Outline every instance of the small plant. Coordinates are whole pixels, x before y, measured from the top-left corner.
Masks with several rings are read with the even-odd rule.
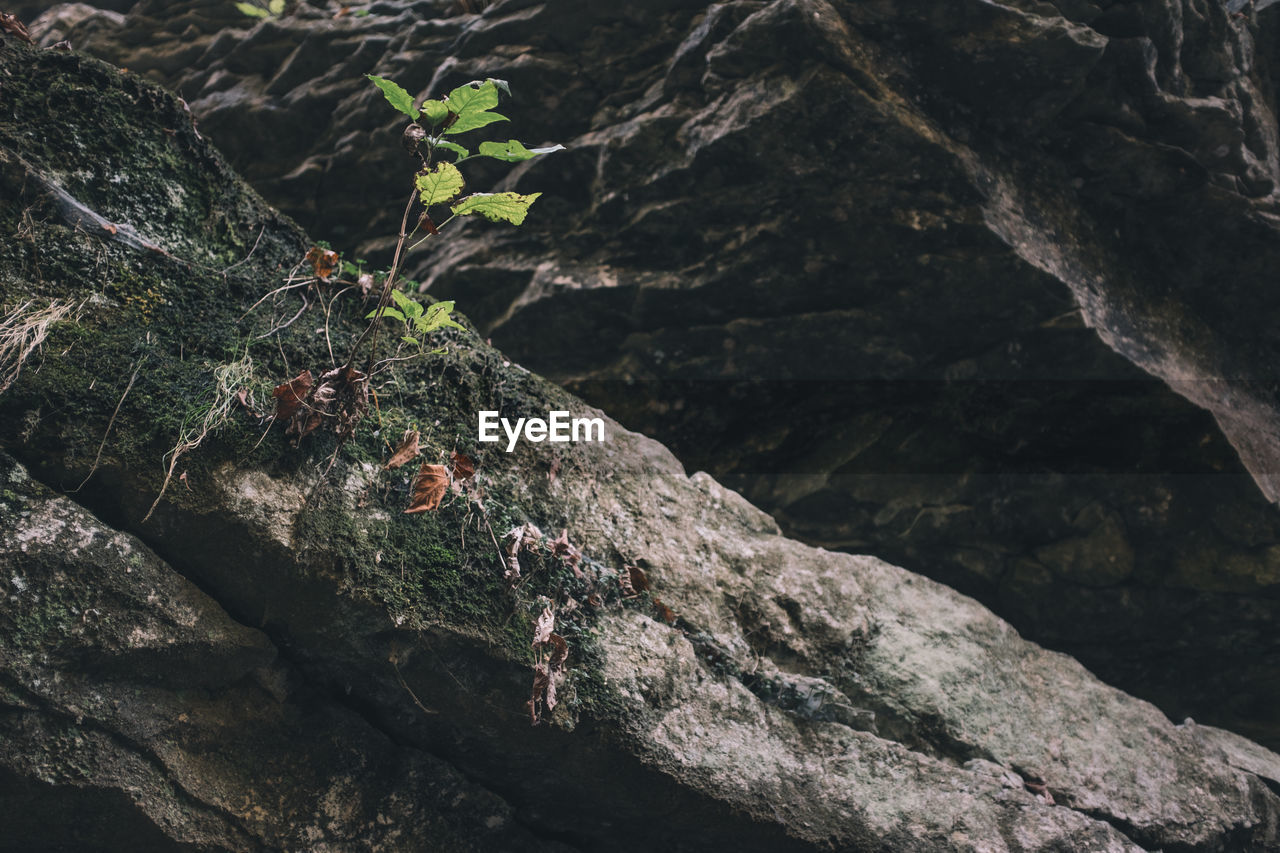
[[[486,157],[512,163],[528,160],[564,148],[560,145],[530,149],[517,140],[480,142],[474,153],[456,141],[461,135],[508,119],[495,111],[501,92],[511,93],[505,80],[474,81],[455,88],[439,100],[425,100],[418,106],[412,95],[391,80],[368,74],[391,106],[411,120],[402,133],[402,145],[420,164],[413,177],[391,266],[381,281],[376,306],[365,316],[369,323],[351,346],[345,361],[317,377],[308,370],[275,389],[276,419],[286,423],[286,434],[300,438],[328,426],[338,435],[340,445],[350,439],[368,407],[370,378],[381,369],[403,359],[399,354],[405,345],[418,348],[407,357],[426,354],[425,337],[442,328],[464,328],[452,318],[452,300],[424,305],[396,286],[406,253],[439,234],[456,218],[479,214],[489,220],[521,225],[540,193],[490,192],[463,193],[467,182],[458,165],[470,159]],[[307,257],[318,280],[327,280],[337,269],[355,276],[354,288],[371,296],[377,280],[359,265],[343,264],[334,251],[316,246]],[[392,357],[376,362],[378,335],[384,319],[399,324],[397,350]]]
[[[409,250],[436,236],[457,217],[478,214],[491,221],[505,221],[515,225],[523,224],[529,208],[541,193],[523,194],[512,192],[463,194],[467,182],[457,166],[468,159],[485,157],[508,162],[519,162],[563,149],[561,145],[530,149],[514,138],[504,142],[482,141],[474,153],[450,138],[508,119],[492,109],[498,105],[500,90],[511,95],[506,81],[497,80],[474,81],[456,88],[440,100],[425,100],[419,108],[410,94],[395,82],[373,75],[367,75],[392,107],[412,120],[402,131],[402,145],[420,161],[405,210],[392,265],[385,279],[377,307],[366,317],[373,322],[353,347],[346,367],[354,365],[365,339],[373,329],[367,372],[371,367],[379,319],[386,318],[403,324],[401,342],[421,346],[421,338],[442,327],[463,328],[451,317],[453,301],[436,302],[427,308],[394,286],[403,262],[406,243],[422,231],[423,235]],[[437,223],[431,212],[445,206],[449,213]],[[407,227],[416,205],[422,208],[412,228]],[[452,155],[453,159],[436,162],[438,152]]]
[[[247,2],[236,2],[235,7],[243,14],[250,17],[265,19],[272,19],[280,17],[284,12],[286,5],[286,0],[270,0],[264,5]]]

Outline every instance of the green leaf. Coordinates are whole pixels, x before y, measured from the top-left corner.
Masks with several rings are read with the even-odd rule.
[[[478,156],[490,157],[508,162],[519,162],[531,159],[537,156],[565,149],[563,145],[534,149],[528,149],[521,142],[513,139],[503,143],[489,141],[480,143]]]
[[[498,88],[495,81],[489,80],[484,82],[475,81],[456,88],[450,92],[445,103],[446,107],[457,116],[456,121],[444,130],[446,134],[457,134],[476,129],[497,121],[507,121],[506,117],[490,111],[492,107],[496,107],[498,103]]]
[[[415,178],[415,185],[418,189],[422,204],[428,206],[445,203],[456,197],[461,191],[464,185],[463,176],[456,166],[448,162],[441,162],[426,174],[418,174]]]
[[[342,270],[344,274],[349,275],[356,276],[360,275],[360,268],[351,262],[343,260],[342,265]]]
[[[493,81],[480,82],[473,81],[451,91],[447,97],[447,106],[449,110],[461,116],[471,112],[478,112],[490,109],[498,105],[498,90]]]
[[[422,114],[426,116],[430,124],[434,125],[438,124],[448,117],[450,112],[445,103],[439,100],[425,100],[421,107]]]
[[[405,317],[407,322],[421,316],[424,310],[422,305],[410,298],[401,291],[392,289],[391,294],[398,307]]]
[[[450,316],[455,305],[454,301],[442,301],[433,304],[428,308],[424,316],[415,319],[414,323],[419,333],[426,334],[442,327],[449,327],[466,330],[463,326],[452,320]]]
[[[408,322],[405,316],[399,311],[390,307],[384,307],[381,311],[383,317],[389,318],[404,323]],[[378,309],[375,310],[366,315],[366,319],[374,319],[378,314]]]
[[[396,109],[413,119],[417,120],[421,114],[413,105],[413,98],[409,93],[397,84],[389,80],[373,75],[366,75],[383,93],[389,103]]]
[[[451,208],[453,213],[460,216],[478,213],[491,221],[507,221],[518,226],[523,223],[529,207],[542,193],[535,193],[524,195],[512,192],[500,193],[475,193],[463,199]]]
[[[286,4],[286,0],[269,0],[268,9],[270,15],[279,17],[284,12]]]
[[[244,15],[257,18],[266,18],[270,17],[270,13],[265,9],[246,2],[238,2],[234,5]]]
[[[447,140],[439,140],[434,143],[435,147],[444,149],[456,154],[461,158],[469,157],[469,152],[465,147]]]
[[[444,130],[444,134],[455,135],[479,128],[498,121],[509,121],[506,117],[491,111],[480,111],[461,116],[454,123]]]
[[[405,335],[400,339],[404,342],[419,346],[421,345],[421,342],[417,339],[411,336]]]
[[[356,10],[353,14],[356,17],[363,17],[371,15],[370,10],[366,9]]]

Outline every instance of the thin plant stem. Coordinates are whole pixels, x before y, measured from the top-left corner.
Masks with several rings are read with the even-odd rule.
[[[344,371],[350,370],[357,357],[362,346],[368,336],[373,333],[372,347],[376,348],[378,322],[389,303],[391,290],[398,272],[405,243],[409,235],[408,221],[417,193],[416,186],[410,193],[403,214],[399,237],[392,265],[385,280],[372,322],[367,326],[351,349],[350,354],[344,366]],[[372,349],[369,360],[372,360]]]

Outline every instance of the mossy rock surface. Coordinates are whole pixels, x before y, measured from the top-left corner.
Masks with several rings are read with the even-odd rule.
[[[6,608],[0,618],[0,723],[17,749],[0,748],[0,790],[51,816],[81,806],[121,841],[89,839],[107,848],[212,849],[1012,850],[1271,849],[1278,842],[1280,758],[1215,728],[1172,724],[1152,707],[1101,684],[1071,659],[1039,649],[969,598],[875,559],[825,552],[782,538],[772,519],[701,473],[690,477],[664,448],[606,419],[606,443],[522,444],[511,454],[476,443],[476,411],[494,409],[507,418],[596,413],[461,330],[430,342],[445,351],[377,374],[377,402],[349,443],[321,430],[294,446],[277,426],[238,407],[174,467],[175,476],[150,516],[173,448],[216,402],[217,378],[230,368],[263,413],[274,385],[343,360],[370,306],[319,281],[249,310],[301,265],[311,241],[238,181],[163,91],[84,57],[6,44],[0,47],[0,224],[16,237],[0,246],[0,299],[15,321],[55,301],[75,309],[53,326],[0,399],[3,537]],[[444,464],[455,450],[478,460],[477,483],[432,512],[408,515],[412,470],[381,468],[404,429],[419,427],[426,461]],[[550,603],[570,653],[558,703],[536,728],[528,725],[536,617]],[[520,554],[520,583],[503,578],[504,534],[527,523],[545,531],[543,544]],[[7,810],[0,826],[45,846],[86,842]],[[585,555],[576,569],[544,544],[561,529]]]

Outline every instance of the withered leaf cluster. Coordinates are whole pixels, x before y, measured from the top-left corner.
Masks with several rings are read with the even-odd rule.
[[[514,586],[521,576],[521,569],[518,557],[521,550],[534,551],[542,539],[543,533],[534,525],[527,522],[520,526],[513,528],[504,536],[502,548],[505,566],[504,578],[509,584]]]
[[[286,434],[300,440],[318,429],[328,426],[341,440],[346,441],[354,434],[355,428],[368,409],[369,393],[367,375],[353,368],[345,366],[326,371],[317,383],[310,370],[305,370],[292,380],[276,387],[272,393],[277,402],[275,419],[286,422]]]
[[[538,659],[533,667],[534,675],[530,699],[527,704],[532,724],[537,725],[541,721],[543,712],[552,712],[558,703],[557,694],[558,684],[564,680],[568,655],[568,646],[564,638],[554,632],[555,620],[554,612],[550,606],[546,606],[536,621],[533,644]]]

